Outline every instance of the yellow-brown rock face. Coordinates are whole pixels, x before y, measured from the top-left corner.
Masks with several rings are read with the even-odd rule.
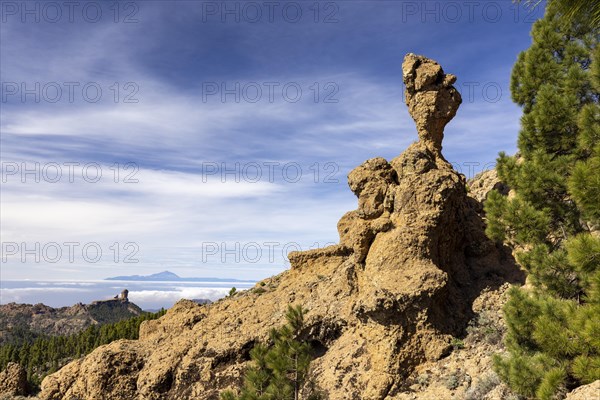
[[[348,174],[349,187],[358,196],[358,209],[345,214],[338,224],[340,243],[326,248],[290,254],[292,269],[260,283],[256,288],[203,307],[189,301],[180,301],[161,319],[143,323],[138,341],[119,341],[99,348],[83,359],[74,362],[44,380],[41,398],[46,399],[96,399],[125,400],[160,399],[217,399],[221,390],[238,385],[254,344],[268,339],[269,329],[283,325],[287,304],[300,304],[308,311],[305,338],[311,340],[317,356],[311,366],[311,376],[322,392],[332,399],[375,400],[393,398],[402,391],[405,377],[421,363],[434,361],[449,353],[451,337],[462,334],[472,313],[472,303],[484,288],[495,288],[517,277],[511,256],[486,239],[477,201],[467,196],[464,177],[453,170],[440,153],[444,127],[455,114],[461,98],[451,85],[456,77],[444,74],[438,63],[424,57],[408,54],[403,65],[404,79],[407,85],[407,105],[417,125],[420,140],[390,162],[380,158],[370,159]]]

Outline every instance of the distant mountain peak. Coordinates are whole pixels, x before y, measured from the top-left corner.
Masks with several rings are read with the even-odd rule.
[[[158,273],[150,275],[150,277],[157,277],[173,279],[178,279],[180,278],[178,275],[167,270]]]
[[[105,280],[139,281],[170,281],[193,282],[231,282],[252,283],[257,282],[253,280],[243,280],[228,278],[199,277],[181,277],[170,271],[166,270],[161,272],[148,275],[136,275],[120,276],[105,278]]]

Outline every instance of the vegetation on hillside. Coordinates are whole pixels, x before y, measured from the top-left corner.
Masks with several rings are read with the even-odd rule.
[[[112,301],[100,301],[88,306],[88,311],[91,317],[100,324],[111,323],[130,318],[135,315],[141,314],[142,310],[136,305],[130,302]]]
[[[142,315],[114,323],[102,325],[93,325],[76,334],[65,336],[39,336],[29,332],[23,333],[32,340],[23,340],[18,343],[11,343],[0,346],[0,370],[4,369],[9,362],[17,362],[27,370],[29,386],[33,391],[37,390],[43,378],[47,375],[56,371],[69,362],[88,354],[98,347],[119,339],[137,339],[141,322],[156,319],[165,314],[165,309],[155,313],[146,313]]]
[[[508,243],[515,248],[518,262],[527,270],[530,289],[513,288],[504,310],[508,328],[506,340],[508,356],[495,358],[496,371],[516,391],[531,398],[553,399],[570,389],[600,379],[600,160],[600,64],[599,29],[582,18],[565,19],[562,0],[548,2],[544,18],[535,23],[532,30],[533,45],[520,55],[512,73],[511,89],[513,100],[523,108],[518,144],[519,155],[511,157],[501,153],[497,165],[498,174],[514,191],[514,196],[506,197],[496,192],[491,193],[485,205],[488,220],[487,233],[491,238]]]
[[[80,303],[70,307],[54,308],[41,304],[32,305],[11,303],[0,306],[0,345],[9,344],[20,344],[33,341],[36,337],[58,335],[67,335],[76,333],[93,324],[103,324],[116,322],[141,315],[143,311],[134,303],[118,300],[105,300],[86,305]]]

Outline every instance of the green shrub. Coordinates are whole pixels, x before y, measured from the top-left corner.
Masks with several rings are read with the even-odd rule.
[[[286,315],[287,324],[280,328],[271,330],[271,344],[268,346],[264,344],[258,344],[249,352],[253,364],[245,371],[244,382],[239,394],[229,390],[221,393],[221,400],[287,400],[302,399],[302,389],[305,383],[312,356],[311,345],[306,341],[300,340],[299,337],[304,327],[304,311],[301,306],[289,306]],[[320,398],[319,392],[314,391],[304,399],[315,400]]]

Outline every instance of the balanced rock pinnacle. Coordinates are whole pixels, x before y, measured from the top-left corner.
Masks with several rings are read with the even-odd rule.
[[[465,177],[454,170],[441,154],[443,128],[455,114],[460,102],[460,95],[451,85],[455,78],[444,73],[438,64],[424,57],[408,54],[403,65],[404,79],[407,85],[407,103],[418,129],[420,140],[390,161],[378,157],[366,161],[348,174],[348,185],[357,198],[357,209],[344,214],[338,223],[339,243],[325,248],[289,253],[290,269],[251,288],[205,306],[183,299],[158,320],[146,321],[141,325],[138,340],[119,340],[98,348],[83,358],[74,361],[44,379],[39,397],[44,400],[82,399],[139,400],[218,400],[223,390],[241,387],[248,367],[252,366],[250,352],[258,343],[269,343],[272,329],[283,326],[288,305],[300,305],[306,310],[305,325],[299,337],[310,342],[315,354],[302,391],[303,398],[319,395],[334,400],[401,400],[415,397],[407,383],[409,375],[428,363],[435,362],[451,352],[453,338],[462,336],[473,316],[474,304],[480,296],[521,278],[509,251],[489,240],[480,214],[481,204],[467,194]]]
[[[449,74],[445,74],[442,67],[436,62],[423,56],[410,53],[405,56],[402,66],[405,89],[405,97],[409,112],[416,124],[420,141],[427,145],[430,149],[439,152],[442,145],[444,127],[455,115],[462,101],[460,94],[452,85],[456,80],[456,76]]]

